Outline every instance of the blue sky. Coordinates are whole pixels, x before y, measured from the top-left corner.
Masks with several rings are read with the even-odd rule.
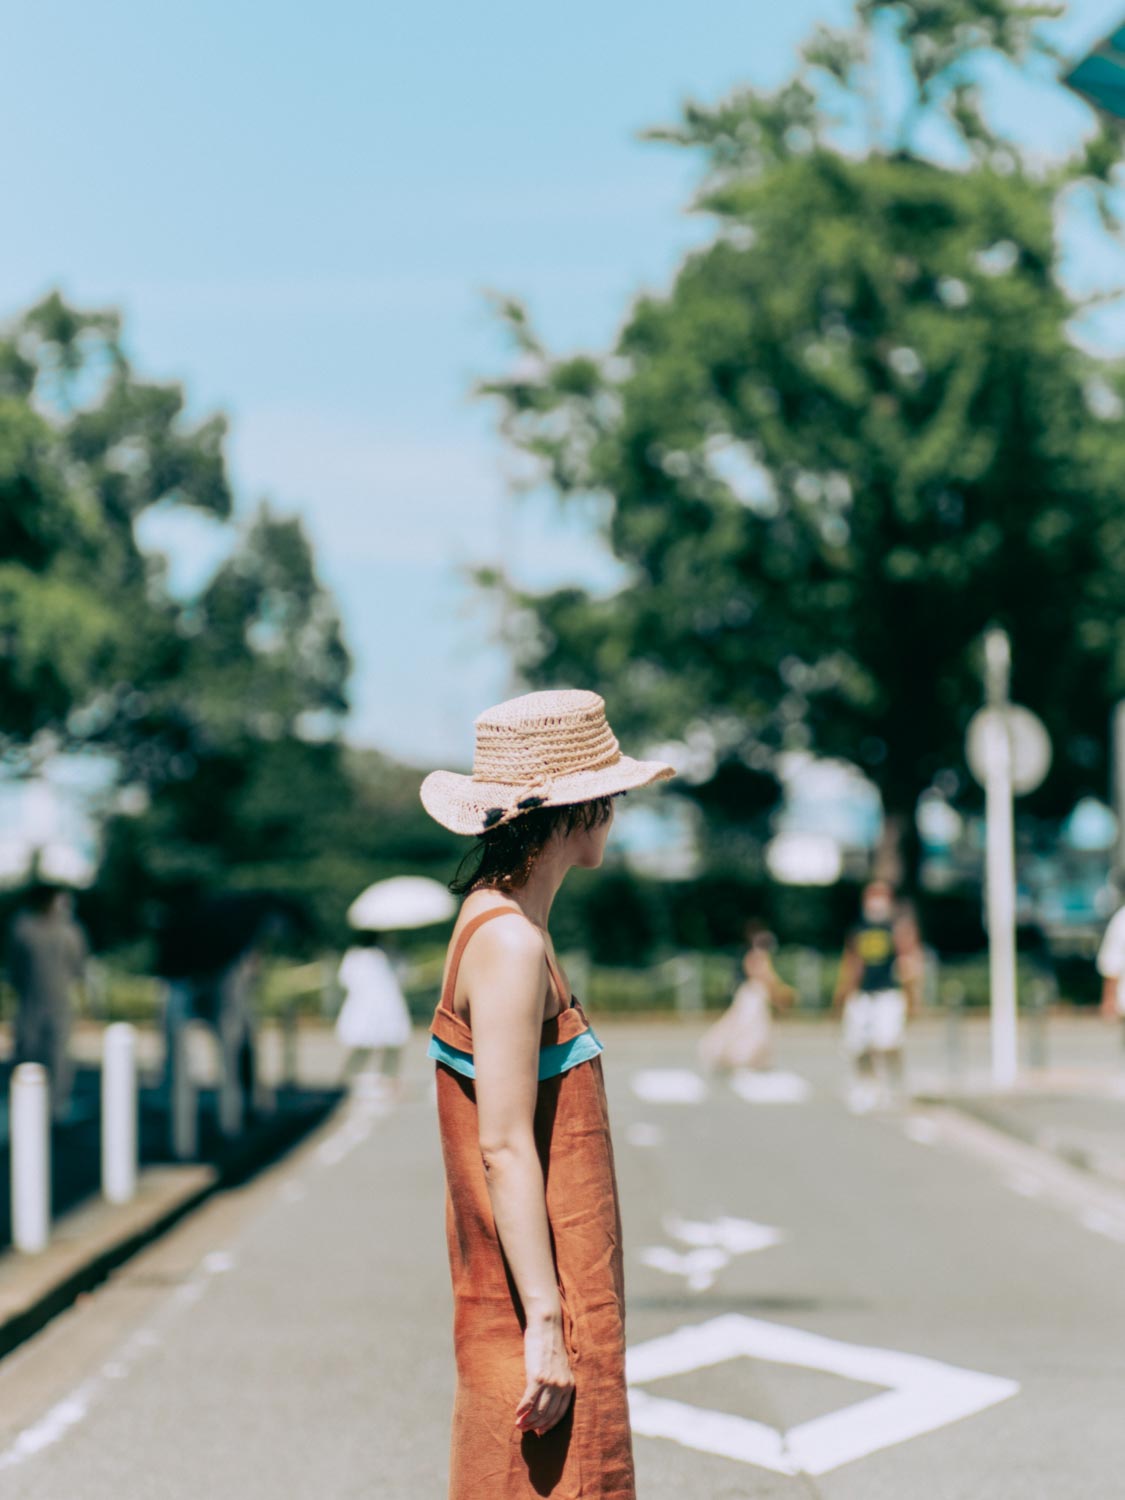
[[[517,5],[507,0],[394,7],[329,0],[314,7],[257,0],[163,8],[124,0],[94,6],[46,1],[8,15],[0,118],[6,203],[15,232],[0,236],[1,311],[12,313],[54,285],[82,303],[122,307],[132,353],[146,374],[183,379],[199,413],[221,406],[232,418],[230,457],[243,513],[262,498],[304,515],[356,657],[352,737],[425,765],[469,758],[472,714],[510,689],[507,663],[490,641],[490,613],[463,579],[467,565],[500,561],[535,586],[572,579],[605,586],[615,575],[582,517],[560,517],[544,499],[512,503],[505,478],[509,465],[487,409],[468,395],[474,377],[502,368],[507,355],[484,297],[488,287],[523,296],[552,347],[604,346],[637,290],[661,286],[705,227],[684,214],[695,170],[683,153],[637,142],[638,129],[673,118],[685,97],[713,99],[740,82],[780,83],[812,24],[846,19],[844,0],[696,0],[692,3]],[[1080,106],[1002,87],[997,106],[1045,152],[1083,128]],[[212,528],[171,515],[148,526],[145,537],[171,550],[180,580],[197,579],[229,543]],[[1125,0],[1076,0],[1059,35],[1076,52],[1119,19]],[[1097,275],[1093,254],[1077,244],[1077,272]]]

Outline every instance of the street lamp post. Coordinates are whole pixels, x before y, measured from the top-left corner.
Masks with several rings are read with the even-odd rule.
[[[1016,883],[1014,841],[1012,749],[1005,713],[1009,705],[1010,645],[1006,632],[994,628],[985,637],[986,697],[991,712],[984,725],[986,820],[986,877],[989,953],[992,1080],[996,1089],[1011,1089],[1017,1077]]]

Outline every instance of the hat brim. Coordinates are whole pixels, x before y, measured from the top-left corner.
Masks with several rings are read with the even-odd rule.
[[[476,781],[472,776],[440,770],[429,774],[421,785],[420,795],[424,808],[439,824],[457,834],[480,835],[500,821],[509,822],[522,813],[512,809],[521,789],[511,784]],[[638,760],[622,755],[609,766],[553,779],[536,807],[555,807],[568,806],[645,787],[674,776],[675,768],[663,762]],[[497,807],[505,813],[501,821],[489,816]]]

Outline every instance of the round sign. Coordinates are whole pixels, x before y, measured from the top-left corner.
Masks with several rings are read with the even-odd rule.
[[[974,778],[982,785],[986,784],[988,769],[988,743],[993,726],[997,724],[1006,731],[1010,749],[1012,786],[1015,794],[1027,794],[1039,787],[1050,769],[1052,755],[1050,736],[1044,724],[1033,712],[1022,706],[1010,704],[1000,708],[986,707],[979,710],[970,721],[966,736],[965,754]]]

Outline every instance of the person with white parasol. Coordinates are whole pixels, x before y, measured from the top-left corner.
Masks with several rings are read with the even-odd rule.
[[[448,891],[436,881],[408,876],[381,881],[367,888],[348,910],[348,921],[358,934],[344,955],[337,976],[346,994],[336,1022],[336,1037],[347,1052],[344,1077],[353,1077],[369,1059],[379,1080],[397,1079],[402,1050],[410,1038],[411,1020],[394,965],[378,941],[383,933],[434,924],[452,917],[455,905]]]

